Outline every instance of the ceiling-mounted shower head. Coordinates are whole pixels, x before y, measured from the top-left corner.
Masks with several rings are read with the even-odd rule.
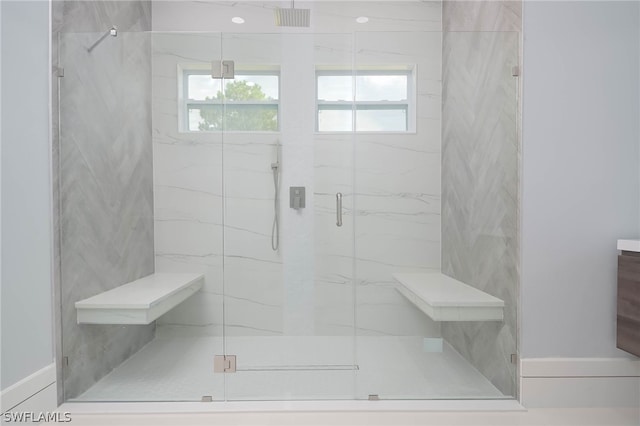
[[[294,1],[292,1],[291,8],[278,8],[274,9],[275,25],[281,27],[310,27],[310,9],[296,9],[294,6]]]

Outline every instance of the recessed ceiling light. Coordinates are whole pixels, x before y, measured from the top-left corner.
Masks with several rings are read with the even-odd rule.
[[[242,24],[246,21],[241,17],[234,17],[230,20],[234,23],[237,24]]]
[[[361,24],[366,23],[369,21],[369,18],[364,16],[359,16],[361,17],[356,18],[356,22]]]

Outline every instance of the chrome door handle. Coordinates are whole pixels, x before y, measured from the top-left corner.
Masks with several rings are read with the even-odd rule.
[[[337,218],[336,226],[341,227],[343,222],[342,221],[342,193],[338,192],[337,194],[336,192],[336,220]]]

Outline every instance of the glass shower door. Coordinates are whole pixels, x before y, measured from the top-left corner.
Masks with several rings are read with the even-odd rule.
[[[221,57],[221,35],[217,33],[152,33],[153,68],[153,151],[154,179],[155,272],[188,272],[205,274],[205,282],[202,289],[157,320],[155,344],[160,345],[158,352],[164,354],[164,362],[158,369],[157,377],[169,377],[172,381],[156,387],[172,394],[167,400],[199,400],[209,397],[216,401],[224,400],[224,380],[213,372],[213,356],[223,351],[222,330],[223,314],[222,294],[223,264],[222,131],[213,125],[216,113],[223,107],[219,99],[220,82],[211,78],[211,63]]]
[[[498,32],[360,32],[355,33],[356,95],[356,196],[357,354],[358,371],[355,397],[362,400],[375,393],[381,399],[469,399],[510,398],[516,394],[516,369],[509,356],[516,353],[517,258],[517,190],[518,186],[517,81],[511,69],[518,64],[518,33]],[[396,291],[398,273],[416,274],[425,288],[433,282],[428,273],[442,273],[504,301],[504,321],[462,320],[434,320],[423,306]],[[465,303],[450,296],[451,302]]]
[[[222,132],[205,126],[205,120],[219,90],[211,79],[211,60],[220,58],[220,34],[206,33],[107,32],[95,33],[62,33],[59,40],[59,65],[65,72],[59,79],[59,168],[57,172],[60,203],[61,355],[65,361],[62,380],[65,401],[199,401],[208,396],[215,400],[224,400],[224,379],[213,374],[213,354],[222,353]],[[205,287],[151,324],[113,322],[77,324],[76,302],[154,273],[204,273]]]
[[[224,343],[228,367],[235,362],[235,371],[225,373],[225,391],[227,400],[308,400],[353,398],[354,372],[353,226],[351,210],[353,187],[352,163],[353,139],[351,133],[323,134],[316,131],[318,121],[316,82],[318,69],[328,65],[344,69],[351,65],[351,36],[339,34],[223,34],[223,60],[233,61],[234,75],[224,79],[223,159],[224,175]],[[336,225],[342,213],[341,226]]]

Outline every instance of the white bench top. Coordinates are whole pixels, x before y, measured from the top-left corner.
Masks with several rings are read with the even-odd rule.
[[[177,305],[202,288],[204,281],[204,275],[195,273],[155,273],[75,303],[78,316],[78,323],[103,324],[148,324]]]
[[[397,282],[396,289],[411,302],[436,321],[499,321],[503,320],[504,301],[441,273],[397,273],[393,275]]]

